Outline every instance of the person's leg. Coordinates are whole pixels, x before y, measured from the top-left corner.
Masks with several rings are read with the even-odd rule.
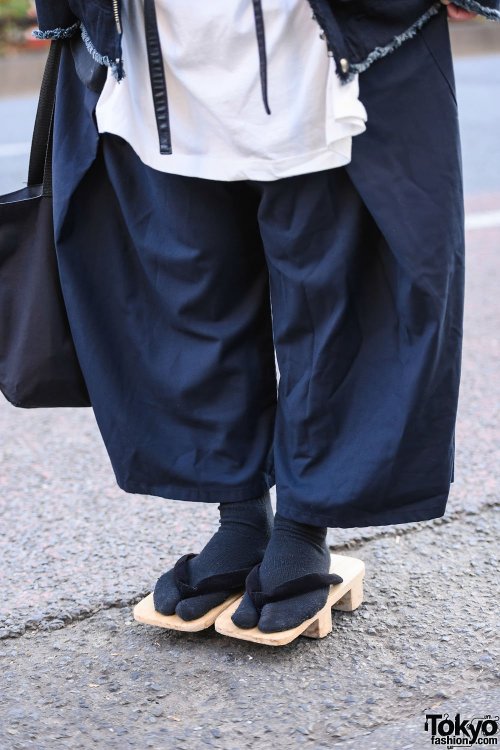
[[[196,557],[188,561],[189,584],[196,587],[203,578],[244,568],[250,568],[262,559],[271,535],[273,524],[273,511],[268,490],[262,497],[242,501],[221,503],[218,507],[220,515],[219,528]],[[173,567],[158,579],[153,592],[155,610],[166,615],[177,614],[186,621],[200,617],[213,607],[221,603],[229,596],[230,592],[222,590],[215,593],[208,593],[183,599],[175,583]]]
[[[277,511],[272,535],[259,570],[262,589],[266,594],[284,582],[312,573],[329,573],[330,554],[326,539],[328,524],[317,520],[322,501],[332,504],[344,496],[336,490],[346,479],[335,465],[338,438],[342,436],[352,452],[352,460],[359,461],[356,450],[356,435],[342,434],[343,411],[357,410],[355,396],[348,402],[341,390],[359,354],[361,340],[353,292],[370,272],[372,264],[367,257],[373,235],[373,223],[343,168],[284,179],[271,183],[255,183],[254,188],[260,195],[259,220],[270,273],[274,339],[280,375],[275,437]],[[264,606],[260,618],[247,593],[231,618],[241,628],[257,627],[266,633],[294,627],[315,614],[327,601],[328,585],[319,589]]]
[[[344,168],[254,186],[261,196],[259,220],[270,271],[274,337],[280,374],[275,440],[277,508],[275,528],[260,568],[263,592],[297,576],[297,566],[285,560],[301,557],[300,574],[326,571],[326,556],[303,555],[304,537],[311,551],[329,527],[358,527],[425,520],[443,515],[453,475],[454,435],[461,360],[464,271],[463,201],[460,144],[447,20],[440,14],[413,38],[360,76],[360,96],[369,112],[366,132],[354,138],[352,162]],[[326,599],[327,588],[312,606],[311,594],[265,605],[259,621],[246,594],[232,621],[245,628],[258,623],[260,630],[284,630],[299,623]],[[293,531],[280,523],[281,516],[294,524]],[[317,539],[306,528],[317,527]]]
[[[262,591],[268,593],[284,582],[312,573],[329,573],[331,559],[329,548],[326,540],[327,528],[297,522],[283,516],[278,511],[274,518],[273,530],[259,569],[259,577]],[[264,632],[272,632],[292,628],[316,614],[326,603],[329,587],[323,586],[309,592],[295,595],[281,601],[264,604],[260,617],[246,591],[242,600],[232,617],[233,623],[242,628],[252,628],[257,626]]]
[[[75,343],[96,416],[119,486],[128,491],[177,499],[220,503],[220,528],[196,557],[188,561],[189,584],[194,586],[205,577],[250,567],[261,559],[270,536],[273,515],[268,488],[274,484],[273,439],[276,399],[276,377],[269,294],[269,277],[257,222],[257,200],[244,183],[226,183],[172,175],[147,168],[124,140],[105,134],[101,139],[98,156],[70,199],[70,206],[58,235],[57,248],[63,287]],[[172,586],[172,570],[159,579],[154,595],[157,611],[193,619],[227,598],[227,591],[181,601],[179,591]]]

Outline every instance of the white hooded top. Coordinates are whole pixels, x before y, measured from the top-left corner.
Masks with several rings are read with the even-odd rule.
[[[173,154],[160,154],[148,64],[142,0],[125,0],[122,4],[122,47],[126,76],[118,83],[109,71],[96,107],[96,118],[99,132],[114,133],[127,141],[145,164],[162,171],[217,180],[269,180],[341,166],[351,161],[352,137],[366,130],[367,113],[359,97],[359,76],[342,85],[307,0],[263,0],[270,115],[266,112],[262,98],[258,50],[252,0],[156,0],[156,12],[167,86]]]

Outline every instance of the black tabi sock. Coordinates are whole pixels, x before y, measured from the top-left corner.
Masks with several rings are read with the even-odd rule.
[[[275,513],[273,532],[260,567],[261,590],[266,593],[281,583],[311,573],[328,573],[330,568],[330,552],[326,541],[327,527],[320,527],[299,523]],[[297,595],[281,601],[265,604],[260,615],[255,608],[249,596],[245,593],[242,602],[232,616],[233,621],[238,627],[249,628],[257,626],[262,632],[275,632],[295,627],[316,614],[326,603],[330,586],[325,586],[317,590]]]
[[[269,490],[263,496],[249,500],[219,503],[220,519],[219,528],[199,554],[188,561],[189,585],[196,586],[201,579],[214,575],[252,566],[261,561],[272,532],[273,522],[273,513]],[[197,619],[211,609],[224,601],[232,593],[223,591],[182,599],[174,580],[172,568],[158,579],[153,594],[154,606],[157,611],[166,615],[176,614],[186,620]]]

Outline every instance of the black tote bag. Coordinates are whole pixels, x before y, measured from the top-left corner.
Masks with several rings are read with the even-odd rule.
[[[40,407],[90,406],[91,402],[79,364],[70,329],[60,283],[55,247],[52,202],[52,161],[53,121],[56,87],[62,45],[65,40],[53,40],[51,44],[42,81],[32,140],[27,186],[0,197],[0,389],[8,401],[15,406],[27,408]]]

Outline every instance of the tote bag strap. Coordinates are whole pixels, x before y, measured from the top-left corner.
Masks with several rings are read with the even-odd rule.
[[[39,97],[32,139],[27,183],[28,187],[43,184],[43,195],[52,195],[52,150],[54,110],[56,89],[61,52],[61,46],[64,40],[52,40],[44,70]]]

